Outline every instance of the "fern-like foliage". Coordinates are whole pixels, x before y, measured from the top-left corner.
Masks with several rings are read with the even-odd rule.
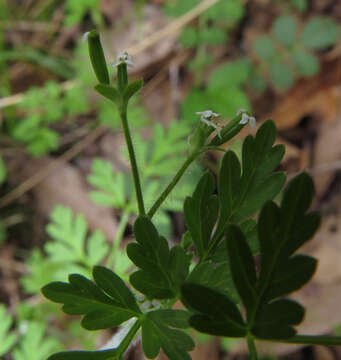
[[[97,230],[88,235],[88,226],[84,216],[80,214],[73,216],[71,209],[61,206],[57,206],[53,211],[51,215],[51,221],[47,226],[47,232],[53,240],[47,242],[44,246],[45,258],[41,251],[37,249],[33,251],[33,253],[27,263],[29,267],[31,274],[23,278],[22,282],[27,293],[34,293],[46,283],[57,279],[66,279],[69,272],[77,272],[85,275],[89,275],[93,266],[101,262],[108,253],[109,247],[102,233]]]

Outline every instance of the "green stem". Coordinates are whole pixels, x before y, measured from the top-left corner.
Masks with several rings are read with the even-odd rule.
[[[269,341],[285,343],[299,344],[308,345],[314,345],[335,346],[340,346],[341,344],[341,336],[327,336],[321,335],[323,336],[317,335],[296,335],[296,336],[286,339],[258,339],[264,341]]]
[[[112,247],[109,258],[107,262],[107,267],[111,267],[115,266],[115,259],[117,252],[118,249],[121,243],[124,233],[124,231],[128,223],[130,214],[130,204],[129,202],[127,207],[123,212],[119,222],[115,237],[113,241]]]
[[[128,150],[132,171],[134,182],[137,201],[138,203],[139,215],[145,215],[145,211],[142,193],[137,163],[133,146],[127,119],[127,104],[122,104],[120,111],[120,115],[123,129]]]
[[[120,344],[117,349],[117,353],[118,357],[122,356],[129,346],[138,330],[140,327],[142,322],[142,318],[139,318],[133,325],[130,329],[129,331]]]
[[[168,196],[173,189],[177,184],[186,170],[195,159],[200,153],[201,152],[193,152],[186,160],[183,164],[182,166],[173,178],[169,184],[159,197],[155,202],[149,211],[148,210],[147,216],[151,219],[155,213]]]
[[[258,358],[257,352],[256,349],[254,342],[254,340],[253,336],[249,333],[247,336],[247,342],[250,356],[250,360],[257,360]]]

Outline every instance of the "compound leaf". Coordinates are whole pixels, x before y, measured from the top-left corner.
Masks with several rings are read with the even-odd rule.
[[[182,287],[182,295],[186,305],[200,314],[190,317],[190,325],[199,331],[206,332],[215,335],[219,335],[235,337],[239,337],[246,334],[245,324],[237,307],[227,296],[220,293],[207,287],[192,283],[185,283]]]
[[[53,282],[43,287],[42,292],[49,299],[55,302],[63,304],[63,312],[73,315],[85,315],[82,321],[82,326],[89,330],[94,330],[114,327],[131,318],[139,316],[140,312],[134,299],[130,291],[119,277],[108,269],[100,267],[95,267],[94,272],[94,276],[96,284],[83,276],[78,274],[73,274],[69,276],[69,283],[57,282]],[[105,287],[102,290],[101,286]]]
[[[189,314],[185,311],[181,310],[156,310],[147,313],[142,323],[142,345],[145,355],[150,358],[153,358],[157,356],[161,347],[170,360],[190,360],[191,358],[187,352],[194,349],[194,343],[191,337],[182,331],[172,328],[176,327],[184,328],[188,327],[188,318]]]
[[[251,250],[242,232],[238,226],[230,225],[226,231],[227,245],[230,266],[233,280],[243,303],[246,309],[250,310],[256,300],[257,295],[256,292],[256,281],[257,281],[255,265]]]
[[[133,273],[130,277],[130,281],[133,286],[150,298],[156,298],[161,299],[174,297],[178,291],[179,287],[187,276],[189,266],[188,259],[182,248],[177,246],[170,251],[166,239],[159,235],[155,227],[149,218],[141,216],[136,221],[134,225],[134,232],[137,243],[130,243],[127,247],[127,254],[134,264],[141,269]]]

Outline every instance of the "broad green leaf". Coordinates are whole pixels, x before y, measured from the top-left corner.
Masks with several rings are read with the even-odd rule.
[[[252,332],[259,337],[272,339],[279,338],[286,338],[296,335],[296,330],[291,326],[298,325],[303,320],[304,314],[304,308],[298,303],[290,299],[279,299],[261,307],[257,314]]]
[[[268,61],[274,57],[275,53],[275,45],[273,41],[269,36],[265,35],[256,38],[253,42],[252,46],[254,51],[259,58],[263,60]]]
[[[314,55],[309,52],[302,49],[296,49],[291,53],[292,59],[293,61],[299,74],[303,76],[312,76],[316,75],[319,71],[320,67],[318,58]]]
[[[296,38],[297,26],[297,22],[294,16],[290,15],[284,15],[279,17],[274,21],[274,22],[272,26],[272,31],[273,33],[282,44],[287,47],[291,47],[294,45]]]
[[[207,330],[207,332],[215,335],[216,333],[215,328],[211,333],[208,325],[206,329],[203,321],[203,317],[207,320],[211,320],[211,322],[217,324],[217,327],[223,331],[225,336],[239,337],[245,335],[246,331],[245,325],[241,315],[236,305],[225,295],[204,286],[192,283],[185,283],[182,287],[182,295],[186,305],[200,313],[200,316],[196,315],[190,318],[190,324],[198,330],[203,331]]]
[[[273,145],[276,135],[276,129],[273,121],[265,121],[257,132],[256,137],[249,136],[244,140],[242,152],[242,173],[240,179],[240,168],[239,161],[232,152],[227,152],[222,161],[219,176],[219,185],[218,190],[221,209],[218,225],[211,244],[217,245],[222,237],[224,231],[230,222],[238,222],[243,218],[256,212],[262,205],[266,201],[275,197],[281,189],[285,181],[285,175],[280,172],[273,172],[279,164],[284,154],[284,147],[281,145]]]
[[[303,286],[310,281],[316,270],[317,266],[317,260],[312,257],[304,255],[295,255],[287,261],[280,264],[275,271],[272,279],[269,286],[270,288],[265,295],[266,298],[271,299],[286,295],[291,293],[299,289]]]
[[[112,101],[117,105],[120,99],[120,95],[117,89],[113,86],[105,84],[102,83],[95,86],[95,90],[100,94],[106,98]]]
[[[228,1],[220,1],[214,5],[204,12],[201,16],[204,19],[214,21],[223,21],[229,24],[234,23],[240,20],[243,16],[245,7],[243,3],[239,0],[230,0]]]
[[[229,260],[233,280],[243,303],[245,307],[248,311],[252,309],[256,301],[257,296],[256,287],[256,283],[257,279],[255,265],[251,250],[248,245],[242,232],[237,225],[230,225],[226,231],[226,238]]]
[[[213,90],[221,88],[225,88],[227,83],[229,87],[236,86],[240,85],[246,82],[248,79],[251,68],[251,62],[247,59],[241,59],[223,65],[214,70],[211,75],[208,84],[209,89]]]
[[[221,212],[220,218],[225,219],[231,215],[236,205],[236,201],[239,200],[237,196],[240,191],[241,181],[241,167],[239,161],[237,157],[233,151],[228,151],[224,156],[221,163],[221,167],[219,173],[219,197]]]
[[[337,43],[339,39],[340,33],[340,29],[337,23],[332,18],[324,16],[314,16],[307,22],[303,28],[301,39],[304,46],[314,50],[324,49]]]
[[[229,265],[227,261],[227,256],[225,241],[220,244],[225,246],[225,247],[217,249],[217,255],[219,252],[219,260],[214,258],[214,262],[210,260],[197,264],[188,277],[186,281],[192,283],[204,286],[217,291],[228,296],[233,302],[237,303],[239,300],[238,294],[234,285],[231,274]]]
[[[199,32],[199,37],[198,35],[199,42],[200,44],[217,45],[221,45],[225,44],[227,40],[227,36],[226,31],[223,30],[216,27],[207,27],[209,28],[205,28]]]
[[[124,290],[125,294],[117,294],[117,290],[111,290],[109,295],[107,291],[112,284],[108,283],[108,274],[103,276],[100,270],[96,269],[95,273],[101,284],[105,286],[105,290],[107,294],[96,284],[84,277],[78,274],[73,274],[69,276],[69,283],[57,282],[53,282],[43,287],[42,292],[47,298],[55,302],[64,304],[63,309],[64,312],[72,315],[85,315],[82,321],[82,326],[87,329],[92,330],[108,328],[120,325],[123,322],[133,317],[141,315],[136,304],[127,294],[128,289]],[[121,282],[115,277],[109,276],[112,282],[119,284]],[[120,289],[125,289],[122,284],[120,284]],[[100,275],[96,274],[99,270]]]
[[[179,287],[187,275],[188,269],[188,259],[182,248],[178,247],[170,251],[166,239],[160,236],[150,219],[141,215],[136,221],[134,225],[134,232],[137,243],[130,243],[127,247],[127,254],[134,264],[141,269],[133,273],[130,277],[130,281],[133,286],[148,297],[161,299],[174,297],[179,290]]]
[[[185,251],[181,246],[177,245],[173,246],[170,252],[169,265],[170,272],[170,276],[173,282],[173,283],[177,285],[177,287],[180,287],[185,280],[188,274],[189,270],[189,266],[190,264],[188,256],[187,256]]]
[[[110,296],[133,311],[140,312],[139,308],[137,304],[134,296],[130,290],[122,280],[119,276],[118,276],[112,271],[102,266],[95,266],[93,270],[93,276],[96,284]]]
[[[119,355],[118,355],[116,350],[114,349],[112,350],[90,351],[69,351],[57,353],[50,356],[47,360],[119,360]]]
[[[185,312],[178,313],[178,310],[155,310],[147,313],[142,323],[142,347],[147,357],[152,358],[157,356],[161,347],[170,360],[191,360],[188,351],[193,350],[195,344],[189,335],[179,330],[170,327],[176,327],[179,325],[184,326],[184,316]],[[175,311],[174,318],[181,321],[172,320],[172,316],[170,312]],[[186,319],[187,322],[187,315],[185,315]]]
[[[200,332],[216,336],[223,336],[231,338],[236,337],[244,337],[246,334],[246,329],[235,325],[227,321],[225,317],[211,317],[207,315],[203,315],[193,315],[190,319],[190,325],[195,329]]]
[[[285,91],[289,89],[294,83],[295,79],[295,76],[291,68],[283,61],[279,59],[277,59],[271,63],[270,70],[270,79],[273,87],[278,90],[281,91]]]
[[[179,39],[181,43],[184,47],[189,48],[197,46],[199,42],[198,31],[195,27],[189,26],[187,26],[183,31]]]
[[[180,0],[170,0],[172,1],[167,1],[164,6],[164,9],[166,13],[166,15],[173,17],[178,17],[188,12],[189,11],[198,4],[196,0],[188,0],[184,1]]]
[[[207,172],[201,178],[194,192],[192,197],[187,197],[184,204],[184,213],[186,224],[198,252],[199,257],[203,256],[207,247],[210,237],[211,232],[214,226],[218,216],[218,204],[216,196],[213,193],[215,187],[213,175]]]

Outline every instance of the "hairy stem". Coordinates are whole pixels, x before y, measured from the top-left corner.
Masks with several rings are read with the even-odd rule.
[[[135,154],[131,137],[127,119],[127,108],[126,104],[123,104],[120,110],[120,115],[123,129],[128,150],[131,167],[133,176],[136,195],[137,201],[138,203],[139,215],[145,215],[145,211],[144,204],[141,187],[137,163]]]
[[[148,212],[147,216],[151,219],[155,213],[165,200],[173,189],[177,184],[187,169],[199,154],[201,152],[194,152],[190,154],[190,155],[183,164],[182,166],[173,178],[169,184],[156,201]]]

